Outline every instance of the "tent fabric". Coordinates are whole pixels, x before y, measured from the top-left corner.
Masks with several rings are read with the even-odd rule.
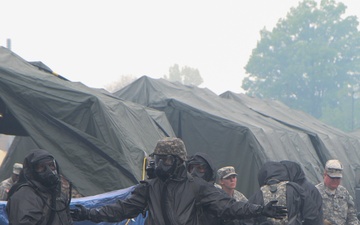
[[[333,127],[329,126],[309,115],[300,111],[291,109],[281,102],[273,100],[262,100],[242,94],[237,94],[229,91],[220,95],[221,97],[234,100],[241,104],[245,105],[250,109],[259,114],[265,116],[285,125],[302,131],[310,137],[317,152],[318,157],[324,167],[327,160],[332,159],[338,159],[344,164],[344,175],[342,181],[342,185],[346,187],[354,197],[355,195],[355,187],[359,181],[356,174],[359,167],[360,151],[360,138],[354,134],[344,132]]]
[[[101,89],[90,88],[80,83],[67,81],[37,68],[6,48],[0,47],[0,112],[2,116],[0,120],[0,133],[29,136],[38,147],[48,150],[56,158],[60,165],[63,173],[77,188],[79,192],[85,196],[93,195],[132,186],[142,179],[142,167],[144,156],[152,153],[157,141],[165,136],[174,136],[173,132],[167,124],[162,128],[162,123],[148,113],[148,109],[141,105],[122,100]],[[14,162],[22,162],[29,150],[26,146],[21,149],[17,149],[16,157],[10,157],[6,156],[0,169],[0,178],[5,179]],[[164,113],[160,111],[157,115]]]
[[[353,135],[360,138],[360,129],[358,130],[357,130],[351,133]]]
[[[305,172],[310,181],[315,183],[320,182],[323,165],[318,155],[318,149],[313,144],[311,137],[305,132],[286,125],[261,114],[255,112],[245,105],[233,100],[222,98],[209,90],[192,86],[186,86],[179,83],[174,83],[161,79],[154,79],[144,76],[113,94],[117,97],[165,112],[168,119],[176,135],[184,140],[189,155],[199,152],[205,152],[213,158],[216,167],[233,165],[239,175],[237,189],[249,197],[258,188],[257,173],[263,163],[270,160],[278,161],[287,159],[300,162],[305,168]]]
[[[113,191],[104,193],[97,195],[87,197],[71,199],[70,208],[75,208],[75,204],[81,204],[89,208],[94,208],[109,204],[115,203],[117,200],[121,200],[125,199],[130,195],[133,190],[135,186],[132,186],[127,188]],[[105,225],[143,225],[146,218],[146,215],[139,214],[136,218],[133,218],[129,220],[120,221],[122,222],[112,223],[103,222],[100,224]],[[6,207],[7,201],[0,201],[0,225],[8,225],[8,218],[6,212]],[[79,221],[74,223],[74,225],[95,225],[96,223],[89,221]]]

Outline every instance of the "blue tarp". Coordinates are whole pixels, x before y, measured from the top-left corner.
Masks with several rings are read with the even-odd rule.
[[[72,199],[70,207],[73,208],[75,204],[81,204],[89,208],[99,207],[100,206],[113,203],[119,199],[124,199],[128,197],[131,193],[135,186],[131,186],[131,187],[101,194],[97,195],[80,198]],[[124,224],[131,225],[144,225],[145,218],[140,214],[139,216],[130,220],[125,220],[118,223],[107,223],[103,222],[98,224],[105,225],[126,225]],[[8,225],[8,218],[5,209],[7,201],[0,201],[0,207],[1,211],[0,216],[0,225]],[[88,221],[84,221],[80,222],[74,222],[74,225],[92,225],[97,224],[89,221]]]

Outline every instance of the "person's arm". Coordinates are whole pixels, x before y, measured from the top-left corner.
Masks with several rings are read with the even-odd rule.
[[[102,222],[119,222],[125,219],[135,217],[139,214],[143,212],[147,205],[148,196],[148,187],[146,183],[142,183],[137,185],[134,190],[128,198],[124,200],[118,200],[113,204],[105,205],[101,207],[97,208],[88,209],[81,205],[76,205],[77,209],[71,209],[71,215],[74,221],[90,220],[97,223]]]
[[[347,219],[346,224],[349,225],[358,225],[359,223],[359,222],[357,218],[355,204],[352,197],[348,192],[348,206]]]
[[[2,201],[6,201],[7,199],[7,188],[6,188],[2,185],[0,183],[0,200]]]
[[[262,192],[259,188],[259,190],[249,197],[248,202],[254,204],[260,205],[264,205],[264,201]],[[245,222],[245,224],[260,224],[265,222],[266,220],[267,222],[267,217],[263,216],[258,216],[260,217],[252,218],[244,220]]]
[[[303,218],[304,220],[303,224],[310,225],[323,225],[324,220],[323,219],[322,201],[322,197],[318,189],[313,186],[310,186],[313,184],[309,184],[306,188],[305,193],[302,211]]]
[[[232,198],[220,191],[212,185],[207,185],[209,186],[199,188],[200,192],[199,193],[200,204],[206,205],[212,213],[214,213],[223,219],[243,219],[257,217],[261,216],[272,217],[277,218],[286,216],[286,208],[282,206],[275,206],[273,201],[268,204],[264,205],[252,204],[248,202],[236,201]]]

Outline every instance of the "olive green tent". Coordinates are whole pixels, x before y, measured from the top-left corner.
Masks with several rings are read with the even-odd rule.
[[[144,157],[152,152],[158,140],[165,136],[174,136],[174,132],[166,119],[164,113],[130,102],[122,100],[103,90],[90,88],[80,83],[71,82],[29,63],[14,53],[0,46],[0,133],[29,137],[36,147],[45,149],[52,153],[58,161],[64,175],[71,180],[80,193],[87,196],[128,187],[138,183],[143,177],[143,167]],[[26,155],[33,146],[25,145],[20,145],[13,151],[9,152],[5,158],[0,169],[0,179],[5,179],[11,172],[13,162],[22,162]]]
[[[315,119],[310,120],[308,115],[286,110],[280,106],[274,105],[277,110],[285,114],[275,118],[270,115],[270,109],[266,108],[267,101],[257,100],[253,105],[223,95],[219,96],[207,89],[183,85],[179,83],[173,83],[163,79],[154,79],[144,76],[129,85],[114,93],[117,97],[165,112],[168,119],[171,124],[176,135],[184,140],[189,154],[193,154],[197,152],[205,152],[209,154],[217,167],[234,165],[239,175],[237,189],[249,196],[258,188],[257,173],[264,162],[271,160],[277,161],[284,160],[292,160],[300,163],[308,179],[315,184],[321,181],[324,165],[327,159],[338,156],[344,163],[347,173],[344,178],[343,184],[354,194],[354,173],[353,168],[357,166],[360,158],[353,147],[359,147],[358,141],[350,135],[338,131],[319,122],[312,127],[300,126],[302,122],[314,123]],[[351,153],[352,160],[340,155]]]

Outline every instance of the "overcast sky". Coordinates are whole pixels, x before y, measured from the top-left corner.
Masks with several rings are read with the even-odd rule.
[[[241,82],[245,75],[244,67],[247,63],[252,50],[260,38],[259,31],[263,28],[272,29],[280,18],[285,18],[291,7],[296,7],[300,0],[225,0],[221,1],[207,0],[183,0],[179,1],[163,0],[105,0],[101,1],[89,0],[64,0],[60,1],[40,0],[5,0],[0,2],[0,45],[6,46],[6,39],[11,39],[11,50],[27,61],[41,61],[47,65],[55,72],[73,81],[79,81],[90,87],[103,88],[114,82],[119,81],[122,75],[131,75],[137,77],[145,75],[157,79],[168,73],[169,68],[175,64],[197,68],[205,81],[200,87],[206,87],[218,94],[228,91],[241,92]],[[348,6],[347,15],[360,15],[360,0],[342,0]]]

